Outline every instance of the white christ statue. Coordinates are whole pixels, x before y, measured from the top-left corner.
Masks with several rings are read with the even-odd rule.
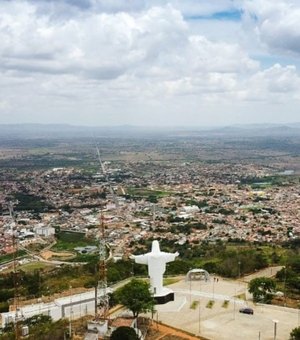
[[[166,269],[166,263],[174,261],[176,256],[180,255],[178,252],[174,253],[168,253],[160,251],[159,243],[156,239],[152,243],[152,247],[151,252],[143,255],[131,255],[130,258],[134,259],[136,263],[140,264],[144,264],[148,265],[148,272],[150,279],[150,284],[152,292],[154,296],[158,296],[164,294],[163,281],[163,275]]]

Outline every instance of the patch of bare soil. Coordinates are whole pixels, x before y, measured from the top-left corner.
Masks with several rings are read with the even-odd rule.
[[[68,259],[74,257],[74,254],[70,252],[54,252],[50,250],[45,250],[40,253],[40,255],[43,259],[48,260],[52,258],[53,257],[57,258],[61,258],[61,260]]]
[[[179,330],[164,324],[158,323],[157,323],[153,321],[153,322],[150,327],[147,334],[146,340],[200,340],[208,340],[204,338],[203,337],[195,336],[189,334],[184,331]]]

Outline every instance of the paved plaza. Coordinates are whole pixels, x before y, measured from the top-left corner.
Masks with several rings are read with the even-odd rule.
[[[213,340],[240,340],[256,339],[265,340],[274,340],[274,334],[276,331],[276,340],[287,340],[292,329],[298,326],[299,322],[299,311],[296,309],[267,305],[254,305],[251,300],[251,296],[247,292],[247,283],[227,280],[217,277],[212,277],[209,282],[197,281],[186,282],[184,279],[170,286],[175,291],[175,301],[164,305],[157,306],[156,319],[170,325],[207,338]],[[249,306],[254,309],[254,315],[250,315],[239,313],[239,309],[245,306]],[[206,307],[210,301],[214,301],[212,308]]]

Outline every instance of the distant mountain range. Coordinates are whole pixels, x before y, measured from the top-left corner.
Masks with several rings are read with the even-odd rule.
[[[240,125],[236,125],[228,126],[210,130],[211,133],[230,134],[237,134],[237,135],[241,134],[249,136],[253,135],[254,137],[259,135],[263,136],[272,135],[300,135],[300,123],[296,123],[294,124],[262,124]]]
[[[76,138],[111,137],[115,138],[138,137],[143,137],[147,138],[156,137],[163,137],[198,136],[200,137],[245,136],[249,137],[254,136],[300,136],[300,122],[298,123],[276,124],[254,124],[244,125],[238,124],[220,127],[190,127],[186,126],[160,127],[133,126],[129,125],[117,126],[81,126],[62,124],[0,124],[0,138],[10,139],[23,138],[29,139],[42,138],[50,139],[55,138]]]

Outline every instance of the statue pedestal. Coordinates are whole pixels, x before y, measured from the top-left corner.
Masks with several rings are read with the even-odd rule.
[[[174,293],[171,289],[165,288],[163,288],[161,293],[159,294],[155,294],[154,296],[155,304],[158,305],[165,304],[171,301],[174,301]]]

